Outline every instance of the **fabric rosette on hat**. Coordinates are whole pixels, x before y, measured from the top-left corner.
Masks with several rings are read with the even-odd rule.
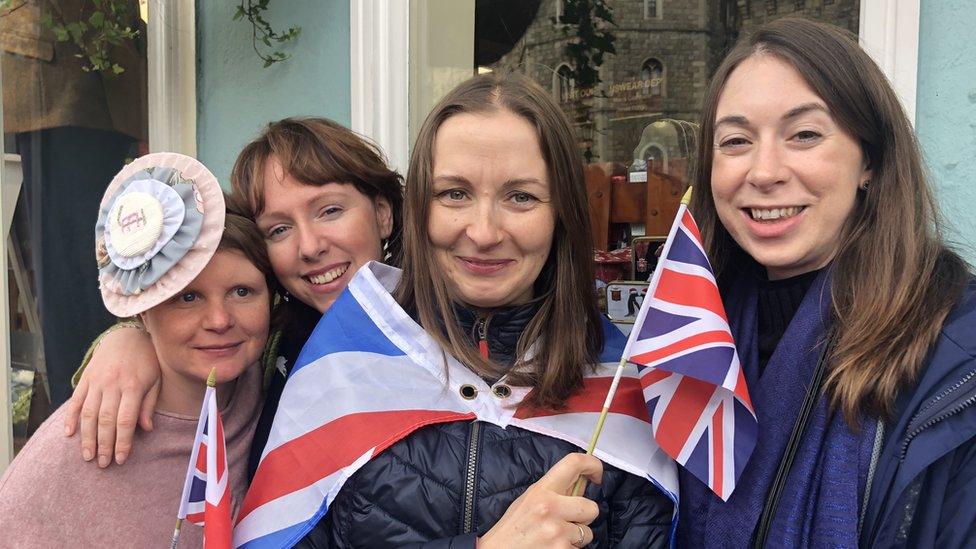
[[[205,267],[215,252],[224,228],[225,208],[223,193],[214,175],[200,162],[190,157],[175,153],[154,153],[139,158],[126,166],[115,176],[103,196],[96,225],[96,259],[99,271],[99,282],[104,304],[111,313],[120,317],[132,316],[147,310],[173,296],[187,286]]]

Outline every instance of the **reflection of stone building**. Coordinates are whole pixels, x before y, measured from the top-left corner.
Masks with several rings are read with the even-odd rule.
[[[556,22],[564,0],[541,0],[535,17],[518,43],[490,68],[522,70],[553,92],[569,115],[576,121],[583,151],[589,151],[595,161],[614,161],[627,165],[637,156],[654,161],[655,169],[668,173],[668,159],[672,156],[689,156],[686,124],[661,123],[665,118],[696,122],[708,79],[726,49],[740,32],[747,32],[763,22],[787,15],[802,15],[828,21],[855,31],[858,25],[858,0],[606,0],[613,13],[616,54],[607,56],[600,70],[602,82],[600,89],[577,89],[569,77],[571,67],[564,49],[570,37],[569,31]]]

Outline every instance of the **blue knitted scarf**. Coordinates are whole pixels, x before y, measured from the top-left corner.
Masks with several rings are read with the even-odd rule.
[[[733,276],[728,285],[723,285],[723,296],[759,423],[757,444],[730,500],[723,502],[694,477],[680,469],[680,505],[678,540],[680,547],[748,547],[752,543],[754,532],[815,369],[826,344],[830,319],[830,290],[828,269],[824,269],[813,282],[760,377],[758,373],[757,296],[761,270],[747,269]],[[857,546],[859,509],[869,466],[874,435],[873,423],[855,433],[848,428],[841,414],[832,411],[822,395],[813,410],[798,449],[767,538],[767,547],[853,547]]]

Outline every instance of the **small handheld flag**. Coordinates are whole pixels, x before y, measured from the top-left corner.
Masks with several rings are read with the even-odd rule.
[[[664,451],[724,500],[729,499],[755,445],[758,426],[735,345],[713,273],[702,246],[699,230],[687,207],[692,191],[689,187],[682,201],[623,354],[617,377],[628,360],[637,365],[655,439]],[[599,422],[590,443],[590,454],[595,447],[601,426]],[[606,400],[605,410],[613,399],[614,383]]]
[[[216,367],[209,374],[195,439],[192,449],[171,547],[175,549],[178,543],[181,527],[184,520],[204,526],[204,548],[226,549],[231,547],[232,532],[230,494],[223,427],[217,406],[215,390]]]

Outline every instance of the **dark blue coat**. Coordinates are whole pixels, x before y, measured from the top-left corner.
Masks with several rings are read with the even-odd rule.
[[[886,425],[886,439],[876,466],[861,533],[861,547],[935,547],[942,549],[961,547],[976,547],[976,283],[971,283],[960,302],[950,314],[914,390],[905,392],[897,401],[895,420]]]

